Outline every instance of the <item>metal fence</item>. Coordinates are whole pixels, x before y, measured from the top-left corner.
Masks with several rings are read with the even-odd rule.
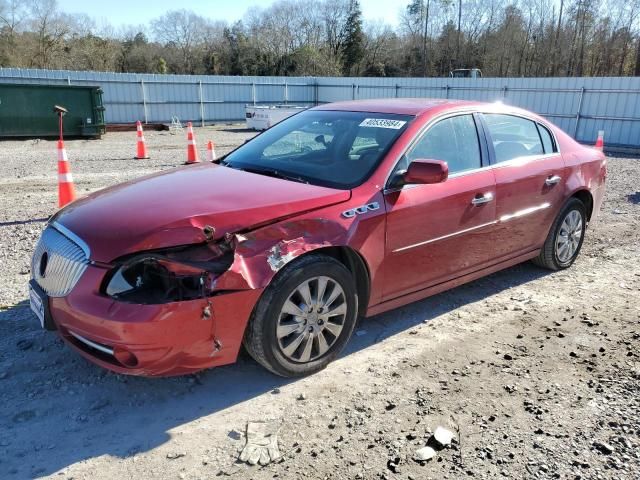
[[[387,97],[426,97],[494,101],[498,100],[536,112],[546,117],[578,140],[587,143],[594,143],[598,130],[605,130],[607,145],[640,149],[640,77],[559,78],[485,78],[481,79],[439,78],[368,78],[314,77],[253,77],[128,74],[0,68],[0,82],[31,83],[61,83],[102,86],[107,123],[128,123],[141,120],[147,123],[170,121],[172,116],[205,124],[222,121],[241,120],[245,115],[244,108],[246,104],[282,104],[311,105],[342,100]]]

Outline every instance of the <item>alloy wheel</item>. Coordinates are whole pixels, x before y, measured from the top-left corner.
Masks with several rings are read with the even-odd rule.
[[[289,360],[300,363],[305,363],[318,359],[328,352],[333,344],[337,341],[343,329],[347,313],[347,303],[344,291],[340,284],[328,276],[317,276],[306,280],[294,289],[282,306],[277,325],[276,335],[280,349]]]
[[[570,261],[576,253],[579,247],[583,232],[583,223],[582,216],[578,210],[571,210],[565,217],[561,225],[556,238],[556,244],[555,249],[557,258],[562,264]]]

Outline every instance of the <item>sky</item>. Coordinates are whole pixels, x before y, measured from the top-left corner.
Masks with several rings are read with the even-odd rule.
[[[275,1],[273,0],[125,0],[89,1],[85,0],[58,0],[59,8],[67,13],[86,13],[97,21],[104,20],[114,26],[147,24],[151,20],[170,10],[185,9],[192,10],[202,16],[215,20],[225,20],[231,23],[237,20],[242,19],[247,10],[255,6],[266,7]],[[398,14],[407,4],[409,0],[360,0],[364,20],[382,20],[393,26],[398,25]],[[104,5],[108,6],[107,12]]]

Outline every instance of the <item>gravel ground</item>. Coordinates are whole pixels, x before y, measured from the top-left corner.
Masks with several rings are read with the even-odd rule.
[[[551,274],[526,263],[420,302],[362,321],[344,356],[321,373],[296,381],[278,378],[263,370],[244,354],[237,364],[181,378],[149,379],[119,376],[93,366],[65,347],[55,334],[41,331],[25,300],[30,254],[46,218],[56,210],[55,142],[48,141],[3,141],[0,156],[0,404],[0,479],[45,477],[70,479],[155,478],[208,479],[218,476],[236,478],[424,479],[429,478],[640,478],[640,159],[610,158],[608,192],[600,220],[590,227],[580,258],[570,270]],[[186,155],[184,137],[163,132],[145,133],[152,160],[133,160],[136,133],[110,133],[101,141],[68,140],[67,148],[79,194],[183,163]],[[281,460],[264,467],[252,467],[235,461],[245,442],[246,423],[266,419],[278,422]],[[206,141],[212,138],[220,155],[254,134],[236,125],[195,129],[202,157]],[[437,426],[448,428],[456,438],[430,461],[414,461],[415,451],[425,446]]]

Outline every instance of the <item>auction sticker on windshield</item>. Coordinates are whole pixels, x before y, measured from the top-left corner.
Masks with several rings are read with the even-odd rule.
[[[360,127],[386,128],[391,129],[399,129],[406,124],[406,121],[397,120],[391,119],[386,119],[366,118],[360,123]]]

